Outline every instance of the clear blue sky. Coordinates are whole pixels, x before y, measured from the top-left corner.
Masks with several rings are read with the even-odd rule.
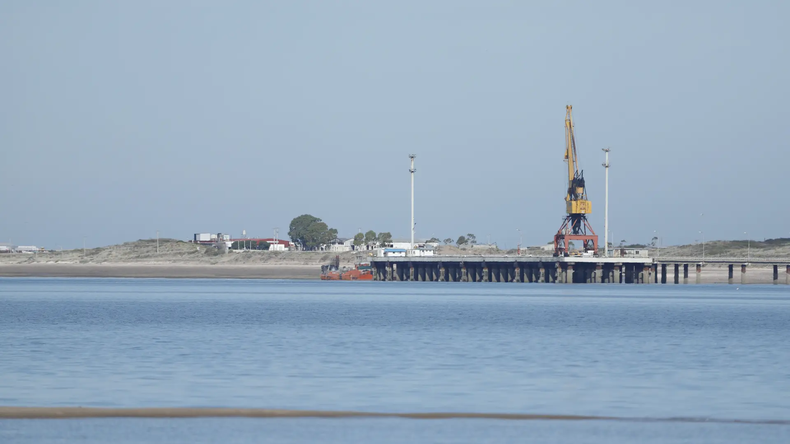
[[[560,225],[564,210],[563,122],[566,104],[573,104],[579,153],[594,211],[590,220],[603,241],[603,147],[611,147],[610,226],[616,241],[648,242],[656,229],[668,244],[693,242],[704,229],[706,239],[790,237],[785,179],[790,162],[788,1],[559,2],[495,1],[246,1],[22,1],[0,2],[0,242],[60,247],[97,246],[160,235],[185,239],[204,231],[269,236],[275,226],[284,234],[292,218],[306,212],[318,216],[346,237],[368,228],[406,238],[410,232],[408,153],[417,153],[417,237],[453,237],[470,232],[504,246],[516,246],[520,227],[526,245],[547,243]]]

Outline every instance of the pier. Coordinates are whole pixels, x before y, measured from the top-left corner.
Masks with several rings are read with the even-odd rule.
[[[700,284],[704,265],[714,264],[728,267],[729,276],[728,283],[734,284],[736,269],[740,275],[737,283],[748,284],[748,265],[773,266],[773,284],[790,284],[790,261],[753,261],[746,263],[737,260],[716,259],[703,262],[691,258],[671,259],[590,257],[538,257],[510,256],[428,256],[424,257],[380,257],[371,259],[375,280],[380,281],[474,282],[491,282],[589,284],[601,283],[618,284],[690,284],[689,274],[693,270],[695,283]]]

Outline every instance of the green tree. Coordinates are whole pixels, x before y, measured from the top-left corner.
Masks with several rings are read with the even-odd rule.
[[[442,243],[440,242],[442,241],[435,237],[431,237],[427,242],[428,243]]]
[[[328,244],[337,239],[338,235],[338,230],[333,228],[329,228],[324,235],[322,239],[322,244]]]
[[[443,240],[443,243],[446,245],[452,244],[453,243],[453,239],[451,238],[447,238]]]
[[[382,247],[386,244],[391,242],[392,241],[392,237],[391,233],[387,232],[380,232],[377,237],[377,239],[379,243]]]
[[[477,243],[475,234],[470,233],[466,235],[466,236],[468,243],[473,245]]]
[[[366,232],[364,236],[364,240],[365,244],[369,245],[376,242],[377,238],[377,237],[376,233],[372,230],[370,230]]]
[[[468,241],[466,237],[462,235],[457,239],[456,244],[456,245],[460,247],[461,246],[466,245]]]
[[[364,243],[364,235],[361,233],[357,233],[354,237],[353,245],[357,248],[361,247]]]
[[[331,229],[323,222],[318,218],[308,214],[304,214],[293,219],[290,224],[288,234],[291,240],[298,243],[308,250],[314,250],[322,245],[327,244],[337,237],[337,229]]]

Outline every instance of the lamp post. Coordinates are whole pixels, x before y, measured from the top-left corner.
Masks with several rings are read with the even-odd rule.
[[[520,250],[521,244],[522,246],[523,236],[520,229],[521,228],[517,228],[517,232],[519,233],[519,242],[518,246],[517,253],[519,256],[521,255]]]
[[[660,237],[660,233],[656,230],[654,230],[654,232],[656,236],[656,243],[657,259],[661,260],[660,259],[660,244],[661,240]]]
[[[700,230],[699,234],[703,235],[702,236],[702,262],[704,265],[705,261],[705,235],[704,230]],[[700,223],[701,222],[703,221],[702,216],[706,215],[704,214],[706,213],[700,213],[699,215],[700,219]]]
[[[609,204],[609,169],[610,165],[609,160],[609,155],[610,149],[608,148],[601,149],[605,152],[605,163],[601,165],[605,166],[605,210],[604,233],[605,237],[604,242],[604,257],[609,257],[609,236],[609,232],[608,228],[609,224],[608,212]]]
[[[416,170],[414,166],[416,154],[410,154],[409,157],[411,166],[409,170],[411,179],[411,223],[410,232],[411,234],[409,255],[413,255],[414,251],[414,236],[415,232],[414,211],[414,174]]]
[[[743,233],[746,234],[747,238],[747,263],[749,263],[750,259],[750,239],[747,231]]]

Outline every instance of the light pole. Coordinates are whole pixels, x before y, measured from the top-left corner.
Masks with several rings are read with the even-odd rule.
[[[605,168],[605,225],[604,229],[605,233],[604,254],[605,258],[609,256],[608,239],[609,232],[608,227],[609,224],[608,219],[608,202],[609,168],[610,167],[609,160],[609,155],[610,149],[608,148],[601,149],[605,152],[605,162],[603,165]]]
[[[157,229],[157,254],[159,254],[159,232]]]
[[[660,244],[661,240],[660,237],[660,233],[656,230],[654,230],[654,232],[656,236],[656,243],[657,259],[661,260],[660,259]]]
[[[747,238],[747,263],[749,263],[750,259],[750,239],[747,231],[743,233],[746,234]]]
[[[519,242],[517,252],[517,253],[520,257],[520,248],[522,244],[523,240],[523,236],[521,231],[520,228],[517,228],[517,232],[519,233]]]
[[[704,265],[705,261],[705,235],[704,230],[700,230],[699,234],[703,235],[702,236],[702,262]],[[701,213],[699,214],[700,220],[701,223],[704,219],[701,217],[705,215],[705,213]],[[703,225],[702,222],[701,225]]]
[[[411,178],[411,225],[410,229],[411,231],[411,235],[410,250],[409,255],[413,255],[414,245],[414,233],[415,229],[414,214],[414,174],[416,170],[414,166],[414,160],[417,156],[414,154],[410,154],[409,157],[411,162],[411,166],[409,170]]]

